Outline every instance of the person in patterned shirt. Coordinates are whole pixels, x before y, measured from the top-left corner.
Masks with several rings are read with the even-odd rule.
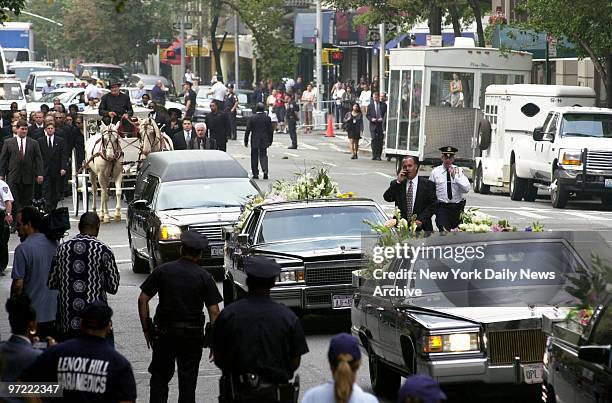
[[[59,246],[53,260],[48,282],[49,288],[59,290],[57,318],[56,322],[59,340],[64,340],[76,337],[80,334],[81,324],[81,314],[86,305],[95,301],[107,301],[107,293],[116,294],[119,286],[120,276],[113,252],[109,247],[97,238],[100,226],[99,216],[92,212],[86,212],[80,217],[79,226],[79,234]],[[114,345],[114,339],[112,332],[107,337],[110,343]]]

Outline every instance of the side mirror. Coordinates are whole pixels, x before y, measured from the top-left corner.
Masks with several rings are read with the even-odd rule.
[[[237,241],[240,246],[247,246],[248,244],[249,234],[243,233],[244,234],[239,234],[237,237]]]
[[[26,85],[25,86],[25,90],[24,90],[27,94],[31,89],[32,91],[32,86],[28,84]]]
[[[149,209],[149,205],[147,200],[141,199],[140,199],[132,202],[132,204],[133,208],[142,210],[146,210]]]
[[[585,361],[597,364],[601,364],[609,367],[611,363],[611,349],[612,347],[608,346],[604,347],[598,346],[585,346],[579,348],[578,354],[578,358]]]
[[[543,128],[541,127],[537,127],[533,130],[533,134],[532,136],[535,141],[542,141],[544,136]]]

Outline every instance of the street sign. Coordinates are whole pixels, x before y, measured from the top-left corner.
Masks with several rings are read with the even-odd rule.
[[[442,36],[440,35],[426,35],[426,46],[431,47],[442,47]]]
[[[148,40],[148,43],[153,44],[161,44],[159,45],[168,44],[170,41],[168,39],[164,38],[152,38]]]
[[[550,58],[554,58],[557,57],[557,39],[554,38],[549,36],[547,39],[548,39],[548,55]]]
[[[192,29],[193,25],[193,24],[189,22],[185,22],[184,24],[183,22],[183,27],[185,30],[189,30]],[[173,23],[172,26],[174,30],[180,30],[181,28],[181,23],[179,22],[177,23]]]

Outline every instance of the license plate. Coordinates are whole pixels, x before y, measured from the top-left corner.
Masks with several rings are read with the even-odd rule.
[[[211,247],[211,256],[223,256],[224,252],[224,248],[223,246],[219,246],[217,247]]]
[[[542,383],[543,381],[542,377],[543,371],[543,364],[523,364],[522,366],[523,370],[523,374],[524,382],[528,384]]]
[[[606,179],[604,180],[604,184],[605,188],[612,188],[612,178],[608,179]]]
[[[352,304],[352,299],[353,301],[352,295],[333,295],[332,298],[332,309],[347,309],[351,308]]]

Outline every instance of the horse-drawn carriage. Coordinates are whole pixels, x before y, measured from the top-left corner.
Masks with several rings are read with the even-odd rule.
[[[149,110],[142,108],[134,108],[134,117],[138,118],[137,122],[121,122],[104,124],[97,111],[85,112],[80,113],[83,119],[85,147],[85,159],[82,166],[77,166],[73,157],[72,170],[73,174],[72,181],[73,214],[78,217],[81,202],[84,211],[88,211],[91,199],[92,209],[96,213],[96,204],[99,184],[100,192],[100,217],[103,222],[109,222],[108,206],[109,190],[114,190],[116,198],[115,221],[121,220],[121,199],[124,191],[127,200],[131,200],[138,171],[139,162],[152,152],[172,149],[172,143],[169,137],[162,133],[157,126],[154,120],[148,117]],[[133,134],[125,128],[131,124],[134,130]],[[110,183],[114,183],[114,188],[110,187]]]

